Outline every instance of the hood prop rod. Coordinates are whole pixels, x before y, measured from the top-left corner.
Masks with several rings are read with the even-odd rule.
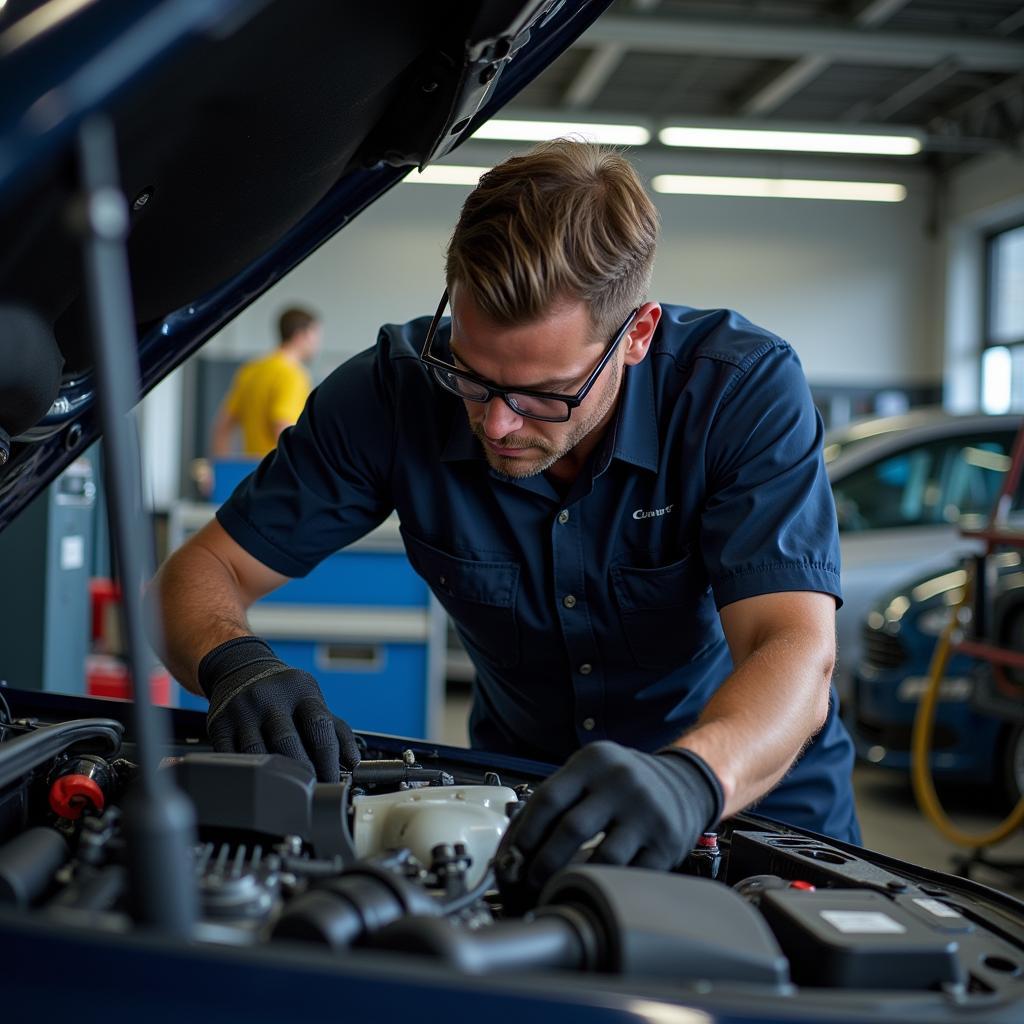
[[[114,125],[108,116],[95,114],[83,121],[76,141],[82,189],[76,222],[82,241],[86,288],[97,377],[98,404],[105,451],[104,466],[110,519],[121,580],[124,629],[133,688],[132,723],[140,774],[122,805],[128,860],[130,912],[137,924],[184,938],[192,934],[198,915],[198,895],[192,857],[196,838],[195,813],[190,800],[174,785],[170,772],[158,771],[159,758],[169,739],[166,721],[151,704],[146,637],[146,625],[154,636],[157,622],[144,623],[141,596],[146,581],[152,577],[151,525],[143,509],[139,449],[132,411],[141,396],[138,351],[126,242],[129,225],[128,205],[120,186]]]

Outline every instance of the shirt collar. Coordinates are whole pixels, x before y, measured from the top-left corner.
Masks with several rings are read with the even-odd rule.
[[[454,408],[448,437],[441,455],[441,461],[448,462],[470,460],[486,460],[486,456],[480,443],[471,430],[465,410],[457,399],[453,399],[453,405],[458,402],[458,408]]]
[[[625,369],[623,390],[614,424],[611,452],[611,458],[616,458],[653,472],[658,471],[660,452],[660,443],[655,412],[655,399],[652,355],[649,350],[647,356],[639,363]]]

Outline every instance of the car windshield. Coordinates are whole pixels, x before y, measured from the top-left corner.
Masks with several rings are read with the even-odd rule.
[[[851,531],[958,523],[966,516],[987,516],[992,508],[1010,463],[1010,454],[1015,435],[1009,430],[985,435],[948,438],[913,446],[869,463],[833,484],[840,530]],[[1019,508],[1021,496],[1018,492],[1014,505]]]

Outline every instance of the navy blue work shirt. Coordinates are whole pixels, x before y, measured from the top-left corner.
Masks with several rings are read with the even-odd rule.
[[[625,370],[620,403],[608,431],[568,493],[561,495],[544,474],[512,480],[491,469],[459,399],[438,386],[418,357],[430,317],[382,328],[376,346],[340,366],[313,392],[298,423],[218,512],[219,522],[242,547],[269,567],[292,578],[304,575],[329,554],[367,533],[396,509],[409,560],[453,618],[477,672],[470,730],[474,747],[557,763],[588,741],[605,738],[648,751],[669,744],[689,728],[733,667],[717,609],[741,599],[782,591],[818,591],[840,597],[838,540],[833,500],[821,457],[822,428],[796,355],[787,343],[733,312],[666,305],[646,359]],[[839,719],[834,691],[827,723],[782,783],[757,806],[762,814],[848,840],[859,840],[851,790],[852,744]],[[450,330],[445,322],[437,339],[444,347]]]

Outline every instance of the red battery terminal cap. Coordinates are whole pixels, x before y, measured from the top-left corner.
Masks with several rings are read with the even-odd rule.
[[[106,803],[102,789],[94,780],[84,775],[70,774],[59,778],[52,784],[49,793],[49,804],[54,813],[61,817],[76,821],[89,803],[98,812],[102,812]]]
[[[813,884],[803,880],[794,880],[789,883],[789,888],[811,892],[816,891],[816,887]]]

